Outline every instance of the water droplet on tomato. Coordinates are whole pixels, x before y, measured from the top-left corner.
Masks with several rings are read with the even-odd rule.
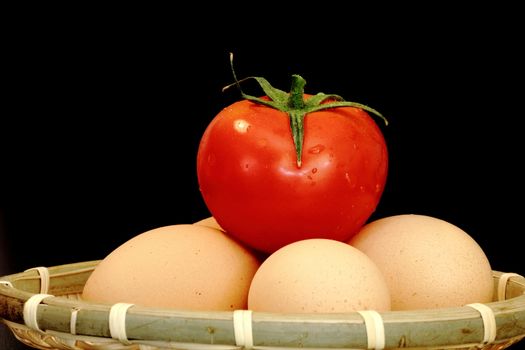
[[[260,138],[257,142],[257,145],[260,147],[266,147],[268,142],[267,139],[263,138],[261,140]]]
[[[364,186],[360,186],[359,188],[361,192],[365,192],[365,187]]]
[[[310,171],[314,174],[319,170],[316,168],[314,168]]]
[[[308,153],[313,154],[318,154],[322,152],[325,148],[325,146],[320,144],[318,144],[312,147],[308,150]]]
[[[376,184],[375,187],[375,189],[376,193],[377,193],[381,192],[381,186],[380,184]]]

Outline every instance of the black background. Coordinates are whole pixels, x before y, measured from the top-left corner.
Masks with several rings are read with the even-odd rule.
[[[198,24],[180,25],[175,18],[133,17],[79,19],[72,15],[67,20],[31,26],[24,21],[7,37],[6,64],[3,68],[5,93],[0,128],[0,276],[39,266],[48,266],[102,258],[132,236],[163,225],[194,222],[210,215],[198,191],[195,166],[198,143],[207,124],[221,109],[240,98],[235,88],[222,93],[220,88],[232,82],[228,53],[234,51],[238,76],[265,76],[274,86],[288,90],[291,73],[301,74],[307,81],[306,92],[338,93],[348,100],[367,104],[382,112],[391,124],[381,125],[390,152],[390,169],[387,185],[379,206],[371,219],[402,213],[428,214],[450,221],[468,232],[483,248],[495,270],[525,274],[522,239],[523,158],[522,131],[518,125],[523,116],[523,56],[519,51],[518,24],[510,18],[499,22],[490,20],[511,14],[513,10],[503,13],[490,13],[468,22],[445,11],[437,20],[419,16],[380,27],[372,21],[354,25],[350,17],[340,28],[329,29],[307,20],[299,31],[285,24],[273,33],[250,18],[227,18],[216,30],[202,29]],[[23,348],[0,327],[6,348]],[[254,85],[245,85],[252,94],[260,93]]]

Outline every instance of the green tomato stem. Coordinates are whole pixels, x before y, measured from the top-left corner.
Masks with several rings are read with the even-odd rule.
[[[305,108],[304,95],[304,89],[306,82],[301,76],[294,74],[292,76],[292,80],[290,92],[288,99],[288,103],[287,104],[290,110],[302,110]]]
[[[223,88],[223,91],[228,88],[234,85],[238,87],[243,98],[284,112],[289,116],[292,137],[296,153],[296,165],[300,168],[302,164],[302,151],[304,140],[304,118],[309,113],[321,110],[342,107],[350,107],[359,108],[371,113],[379,117],[388,125],[387,119],[375,109],[359,103],[346,101],[339,95],[319,93],[309,98],[305,101],[304,96],[305,79],[296,74],[292,75],[290,94],[275,88],[264,78],[260,77],[250,77],[238,80],[233,67],[233,54],[230,54],[230,60],[233,76],[235,82]],[[239,83],[251,78],[255,79],[266,95],[270,100],[263,99],[243,93]],[[329,101],[326,103],[322,102]]]
[[[300,168],[302,164],[302,152],[304,137],[304,127],[303,122],[306,114],[302,111],[296,110],[292,110],[288,112],[290,122],[296,155],[296,162],[298,167]]]

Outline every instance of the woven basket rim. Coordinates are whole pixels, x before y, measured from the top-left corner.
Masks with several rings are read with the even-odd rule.
[[[253,311],[250,315],[254,346],[330,348],[368,348],[367,328],[359,312],[339,313],[326,313],[278,314]],[[468,306],[450,308],[379,312],[383,322],[385,337],[385,347],[443,347],[483,345],[484,323],[478,311]],[[133,306],[127,313],[126,327],[130,341],[155,341],[226,345],[236,346],[233,311],[193,311]],[[44,331],[70,333],[72,309],[79,311],[75,334],[112,339],[108,321],[112,305],[67,298],[71,295],[79,294],[87,278],[101,260],[93,260],[49,267],[50,279],[50,294],[57,295],[45,299],[38,306],[37,323]],[[500,343],[525,337],[525,278],[513,273],[506,283],[508,299],[484,304],[493,311],[497,326],[496,338],[492,343]],[[0,320],[5,318],[9,323],[24,325],[24,303],[41,292],[41,276],[39,270],[31,269],[0,278]],[[495,287],[505,273],[493,270]],[[426,339],[419,339],[417,335],[424,335]]]

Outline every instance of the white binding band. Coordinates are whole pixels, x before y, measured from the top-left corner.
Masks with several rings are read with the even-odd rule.
[[[381,315],[377,311],[369,310],[364,310],[360,311],[357,311],[362,317],[364,320],[366,329],[367,337],[367,349],[372,349],[379,350],[384,349],[385,345],[385,335],[384,324]]]
[[[36,270],[38,273],[40,277],[40,294],[44,294],[48,293],[49,289],[49,285],[50,279],[49,270],[45,267],[34,267],[24,271],[26,272],[30,272],[28,271]]]
[[[13,286],[11,282],[10,281],[6,281],[2,280],[0,281],[0,285],[5,285],[5,286],[13,288]]]
[[[109,327],[110,333],[112,338],[118,340],[122,343],[126,345],[130,345],[132,343],[127,339],[126,328],[126,316],[127,312],[130,307],[134,306],[134,304],[124,303],[117,303],[112,306],[110,310],[109,317]]]
[[[77,324],[78,313],[80,309],[77,307],[76,307],[72,309],[70,320],[70,332],[72,335],[76,335],[76,322]]]
[[[253,347],[252,319],[252,310],[235,310],[233,313],[233,322],[236,345],[244,348],[245,349],[252,349]]]
[[[496,339],[497,331],[496,321],[494,313],[492,309],[488,306],[484,304],[480,303],[474,303],[465,305],[477,310],[480,314],[482,318],[484,329],[484,335],[483,339],[482,344],[486,344],[491,343]]]
[[[522,276],[516,273],[503,273],[500,277],[500,278],[498,282],[497,294],[498,292],[497,299],[498,301],[502,301],[506,300],[506,296],[507,284],[508,280],[512,277],[520,277]]]
[[[53,297],[53,295],[45,294],[35,294],[29,298],[24,304],[23,311],[23,316],[25,325],[33,330],[42,331],[39,327],[37,320],[37,313],[39,304],[46,298]]]

